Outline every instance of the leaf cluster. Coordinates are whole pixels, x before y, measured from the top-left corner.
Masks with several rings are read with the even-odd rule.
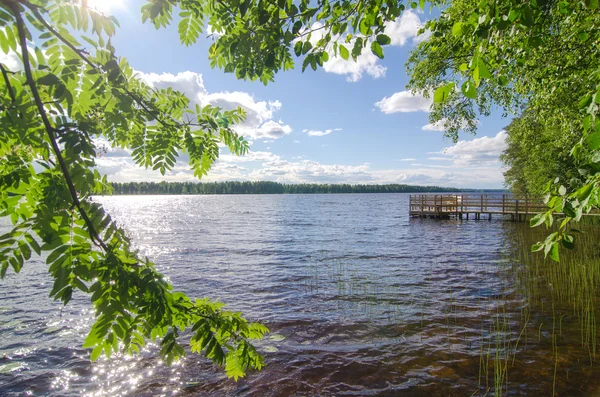
[[[189,98],[171,89],[156,89],[144,83],[124,59],[117,56],[110,40],[119,26],[115,19],[87,7],[87,1],[3,0],[0,4],[0,45],[2,52],[19,58],[22,66],[14,71],[0,63],[0,216],[10,218],[13,230],[0,237],[0,277],[4,278],[9,267],[17,274],[34,253],[45,259],[53,283],[50,296],[67,304],[77,290],[89,295],[97,316],[84,345],[90,348],[93,361],[103,352],[108,356],[117,352],[137,353],[148,339],[157,340],[168,363],[184,355],[179,336],[184,329],[193,329],[192,348],[225,367],[227,374],[237,379],[249,368],[261,369],[264,361],[250,342],[269,331],[260,324],[247,322],[241,315],[223,309],[222,304],[204,300],[194,300],[175,290],[148,258],[141,257],[133,248],[127,235],[91,196],[111,189],[107,181],[95,168],[100,142],[131,151],[135,164],[165,173],[174,166],[179,153],[188,153],[195,176],[201,177],[206,174],[219,156],[219,143],[225,144],[233,154],[247,153],[248,143],[230,128],[245,117],[243,110],[224,111],[211,106],[190,108]]]
[[[385,34],[386,23],[397,19],[407,7],[424,7],[425,1],[405,3],[397,0],[319,0],[315,1],[269,0],[224,0],[201,2],[190,0],[152,0],[142,8],[144,21],[150,21],[156,28],[165,27],[171,22],[175,13],[179,15],[178,30],[182,43],[189,45],[194,44],[203,32],[213,35],[214,41],[208,52],[212,67],[218,67],[229,73],[235,73],[239,79],[259,80],[265,84],[271,82],[278,71],[292,69],[295,65],[294,57],[302,57],[302,70],[309,68],[316,70],[333,57],[356,60],[365,48],[380,58],[384,58],[383,47],[391,43],[391,38]]]

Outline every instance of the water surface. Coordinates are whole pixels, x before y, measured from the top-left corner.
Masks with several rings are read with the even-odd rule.
[[[593,378],[599,375],[576,330],[574,316],[561,316],[561,339],[556,338],[558,326],[544,308],[534,313],[513,276],[521,264],[514,254],[520,243],[517,237],[526,225],[507,222],[409,219],[407,194],[348,194],[344,195],[123,196],[97,198],[129,232],[139,250],[153,259],[179,290],[197,298],[207,296],[227,303],[229,309],[242,311],[248,319],[264,322],[276,336],[258,343],[265,356],[266,369],[235,383],[204,359],[193,354],[173,368],[166,368],[156,357],[156,351],[151,345],[137,358],[124,357],[90,364],[86,351],[80,347],[90,322],[89,300],[81,293],[65,308],[47,297],[52,285],[43,262],[29,262],[19,275],[10,274],[0,285],[0,394],[8,396],[34,395],[55,396],[85,395],[324,396],[455,396],[496,394],[523,395],[590,395],[596,391]]]

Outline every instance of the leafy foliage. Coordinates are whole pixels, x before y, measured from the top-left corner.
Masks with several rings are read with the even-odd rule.
[[[572,220],[578,221],[582,215],[598,207],[599,179],[600,124],[597,119],[600,90],[600,47],[600,18],[597,1],[570,2],[539,0],[524,2],[510,0],[473,2],[469,0],[451,1],[439,18],[428,22],[426,27],[432,32],[432,37],[413,52],[408,64],[411,75],[410,87],[417,91],[426,92],[456,85],[461,87],[460,92],[452,90],[446,98],[437,98],[431,117],[434,121],[445,119],[452,120],[448,134],[456,140],[458,130],[464,125],[474,131],[477,113],[489,114],[493,106],[500,106],[508,113],[522,114],[509,128],[509,148],[503,159],[514,168],[507,174],[507,180],[519,189],[540,191],[541,178],[552,176],[554,183],[546,183],[548,211],[532,220],[532,225],[553,225],[555,216],[559,219],[558,230],[534,247],[557,261],[559,244],[572,249],[574,238],[567,228]],[[572,171],[576,167],[580,168],[582,178]],[[530,171],[536,169],[533,179]],[[569,195],[567,187],[574,190]]]
[[[194,300],[175,290],[149,259],[141,257],[133,250],[128,236],[90,196],[111,189],[105,178],[94,169],[98,139],[108,141],[110,145],[130,150],[137,164],[164,173],[172,167],[179,152],[188,152],[195,176],[205,175],[219,155],[217,143],[222,142],[235,154],[246,154],[249,145],[229,127],[244,118],[242,110],[224,111],[208,106],[188,110],[189,101],[184,95],[171,89],[156,90],[144,84],[125,60],[116,56],[110,40],[118,25],[116,20],[87,7],[87,1],[3,0],[0,4],[1,50],[10,55],[19,57],[22,67],[17,71],[0,64],[0,216],[10,218],[13,230],[0,237],[0,276],[4,278],[9,268],[18,273],[33,253],[44,257],[54,281],[50,296],[67,304],[76,289],[89,294],[97,316],[83,346],[92,348],[91,359],[118,352],[138,352],[148,338],[158,341],[168,364],[185,354],[178,335],[185,329],[192,328],[192,349],[225,366],[227,374],[237,379],[249,368],[261,369],[263,360],[249,340],[261,338],[268,330],[260,324],[247,322],[240,314],[224,310],[221,304],[205,300]],[[198,28],[192,23],[189,32]]]
[[[505,183],[517,196],[544,197],[549,181],[557,177],[571,189],[576,189],[584,183],[585,179],[579,172],[580,167],[584,165],[589,158],[576,158],[571,155],[571,149],[581,138],[581,133],[573,134],[564,133],[559,126],[554,126],[549,122],[541,123],[534,114],[526,111],[519,117],[514,119],[506,129],[507,135],[506,142],[508,147],[500,157],[508,168],[504,173]]]
[[[187,45],[194,43],[209,24],[211,33],[215,33],[215,40],[208,52],[212,67],[218,67],[229,73],[235,73],[238,78],[253,80],[258,79],[265,84],[273,81],[275,72],[292,69],[295,65],[294,56],[302,58],[302,71],[309,67],[315,71],[333,56],[339,56],[343,59],[356,59],[365,49],[380,58],[384,57],[383,47],[391,43],[391,39],[384,33],[386,22],[395,20],[407,6],[424,8],[424,2],[410,2],[406,5],[399,1],[379,0],[338,1],[322,0],[315,1],[269,0],[230,0],[201,2],[190,0],[152,0],[142,8],[144,21],[150,21],[158,28],[166,26],[171,22],[174,13],[178,12],[180,19],[178,31],[182,42]]]

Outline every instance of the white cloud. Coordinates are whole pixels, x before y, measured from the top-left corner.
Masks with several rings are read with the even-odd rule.
[[[347,60],[342,59],[341,56],[333,56],[332,48],[327,48],[331,55],[329,60],[323,64],[323,69],[327,72],[347,76],[347,81],[354,82],[360,81],[365,73],[375,79],[377,79],[385,76],[387,68],[379,63],[381,61],[370,51],[370,43],[368,43],[356,60],[351,59]],[[407,10],[398,18],[394,21],[388,22],[385,28],[385,32],[391,39],[391,44],[388,48],[392,46],[404,46],[410,39],[415,43],[422,37],[417,37],[418,30],[424,25],[419,16],[412,10]],[[310,41],[314,45],[321,39],[326,32],[322,28],[322,24],[318,22],[311,26],[311,30],[316,30],[312,33]],[[341,42],[350,52],[354,45],[355,39],[345,42],[346,36],[342,37],[335,35],[332,39]]]
[[[336,131],[342,131],[342,129],[340,128],[336,128],[334,129],[328,129],[323,131],[321,130],[311,130],[305,129],[302,131],[306,133],[310,136],[323,136],[328,135]]]
[[[292,132],[291,126],[273,120],[275,113],[283,107],[281,101],[258,101],[248,93],[236,91],[232,92],[222,92],[208,93],[204,86],[202,75],[191,71],[186,71],[175,75],[168,73],[157,74],[153,73],[138,73],[139,77],[148,84],[157,88],[165,88],[170,87],[185,94],[190,99],[192,107],[196,104],[203,106],[208,104],[219,107],[225,110],[231,110],[241,107],[246,113],[245,121],[232,127],[235,131],[249,138],[266,138],[277,139]]]
[[[361,55],[357,57],[356,61],[351,59],[345,60],[338,56],[332,56],[328,62],[324,63],[323,68],[326,72],[342,75],[347,75],[346,80],[350,82],[356,82],[362,79],[364,72],[373,78],[377,79],[385,76],[387,68],[378,63],[379,59],[370,51],[370,47],[368,45],[363,51]],[[354,41],[352,41],[346,45],[350,50],[354,46]]]
[[[303,182],[314,183],[318,183],[326,181],[330,183],[341,182],[365,181],[371,179],[368,173],[369,168],[368,165],[335,165],[323,164],[313,161],[307,160],[303,160],[292,162],[281,159],[264,163],[262,168],[255,170],[249,174],[250,179],[259,180],[269,180],[290,183],[299,183]]]
[[[416,13],[410,9],[402,13],[401,16],[394,21],[390,22],[386,25],[385,32],[391,39],[391,45],[400,46],[404,46],[411,38],[414,42],[418,38],[417,33],[424,25],[424,24]]]
[[[15,49],[10,48],[7,54],[0,50],[0,61],[8,71],[17,72],[23,70],[23,64],[20,57],[21,50],[21,46],[17,43]],[[27,47],[30,57],[36,57],[34,48],[28,45]],[[6,28],[0,28],[5,37],[6,35]],[[45,50],[41,50],[44,55],[46,55]]]
[[[442,154],[448,156],[452,159],[453,165],[462,167],[483,166],[498,165],[500,162],[499,158],[501,154],[507,147],[505,140],[507,136],[506,132],[503,130],[493,137],[486,137],[476,138],[470,141],[460,141],[444,150]]]
[[[330,59],[322,65],[325,72],[348,76],[347,81],[352,82],[356,82],[360,80],[365,73],[376,79],[385,76],[387,68],[378,63],[378,59],[370,50],[370,46],[366,46],[361,55],[357,57],[356,62],[352,59],[345,60],[338,55],[334,57],[332,43],[326,48],[330,55]],[[323,28],[323,24],[319,22],[315,22],[310,28],[313,32],[310,39],[311,44],[315,46],[320,39],[327,33]],[[334,35],[332,38],[332,42],[337,40],[342,43],[350,52],[354,45],[355,39],[350,40],[348,43],[345,42],[346,36]]]
[[[444,118],[434,123],[429,123],[421,128],[424,131],[437,131],[442,132],[446,131],[447,120],[448,119]],[[461,123],[461,128],[466,128],[468,124],[466,122],[462,122],[464,123]],[[475,124],[478,124],[478,121],[476,119]]]
[[[4,65],[7,70],[14,72],[19,71],[23,69],[23,65],[19,57],[16,52],[10,50],[8,54],[0,51],[0,63]]]
[[[452,158],[446,157],[429,157],[428,160],[435,161],[452,161]]]
[[[428,131],[437,131],[444,132],[445,130],[445,120],[440,120],[434,123],[429,123],[421,128],[423,129],[421,130]]]
[[[253,130],[252,136],[256,138],[268,137],[276,139],[288,134],[292,133],[292,128],[288,125],[284,125],[274,121],[270,120],[263,124],[258,128]]]
[[[230,163],[251,162],[257,161],[266,162],[278,160],[280,159],[280,157],[270,152],[262,151],[249,151],[246,155],[240,156],[229,154],[220,155],[218,162]]]
[[[465,143],[460,142],[446,150],[446,156],[453,161],[444,166],[413,163],[394,169],[374,169],[367,163],[357,164],[324,164],[297,156],[289,161],[269,151],[251,151],[245,156],[236,156],[229,154],[223,154],[203,181],[248,180],[267,180],[285,183],[334,183],[375,184],[398,183],[463,187],[484,187],[497,188],[502,186],[503,176],[498,161],[499,139],[482,137]],[[197,181],[185,161],[178,161],[174,169],[163,176],[158,173],[138,168],[129,156],[117,157],[108,156],[98,159],[99,171],[108,174],[110,180],[118,182],[131,181]],[[472,156],[465,162],[465,156]]]
[[[403,158],[398,160],[399,161],[407,162],[410,161],[416,161],[416,158]]]
[[[433,102],[430,98],[426,98],[418,94],[413,94],[408,91],[402,91],[393,94],[389,97],[385,97],[381,100],[375,103],[375,106],[379,108],[381,112],[388,114],[408,112],[416,112],[420,111],[428,113]]]

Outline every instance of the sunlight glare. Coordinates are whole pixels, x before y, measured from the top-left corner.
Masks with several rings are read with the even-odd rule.
[[[125,8],[125,4],[124,4],[126,0],[87,0],[88,7],[93,8],[103,13],[108,14],[112,14],[117,9],[121,8]]]

